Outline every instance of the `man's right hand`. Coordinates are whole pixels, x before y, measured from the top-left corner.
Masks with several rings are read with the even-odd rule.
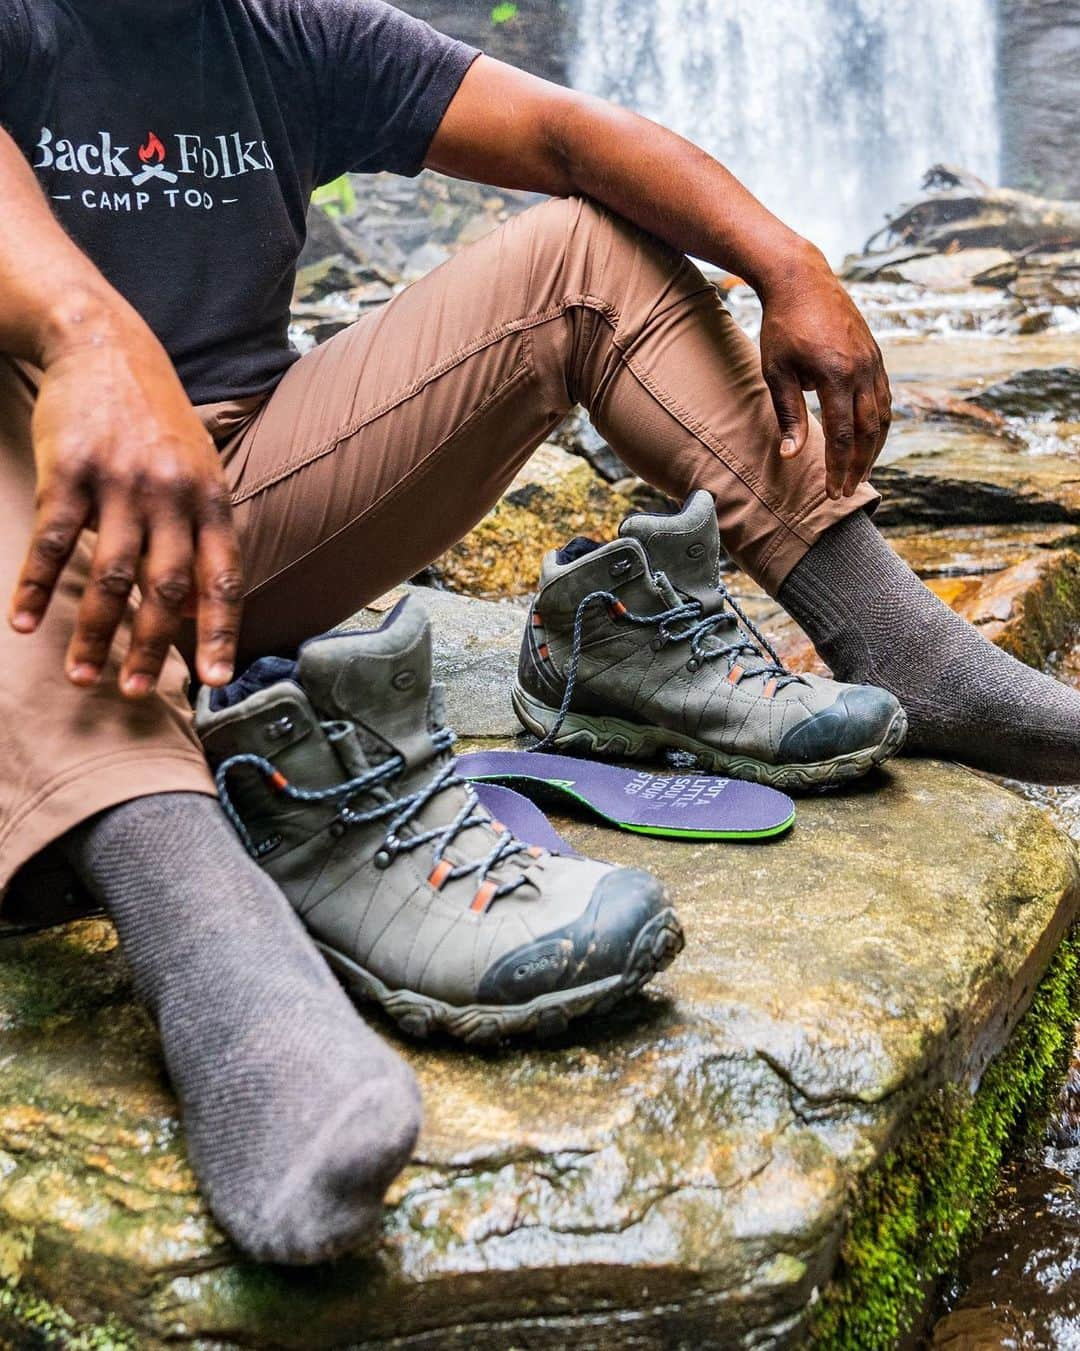
[[[197,673],[206,684],[223,685],[231,679],[237,643],[243,587],[238,541],[232,524],[229,497],[214,444],[195,413],[166,355],[148,329],[122,323],[115,335],[101,332],[60,345],[47,363],[37,396],[32,426],[37,473],[36,517],[32,537],[12,602],[9,622],[19,633],[32,633],[39,625],[83,529],[97,529],[91,566],[66,659],[67,676],[78,686],[92,686],[101,679],[113,640],[136,584],[142,592],[118,683],[123,694],[136,700],[151,693],[184,618],[194,611],[197,621]]]

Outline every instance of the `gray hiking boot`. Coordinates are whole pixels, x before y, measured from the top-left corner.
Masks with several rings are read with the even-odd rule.
[[[674,516],[634,515],[623,521],[618,539],[603,545],[580,538],[546,557],[523,643],[512,703],[523,726],[539,736],[542,748],[643,759],[666,748],[692,752],[708,770],[789,790],[832,784],[860,776],[898,751],[906,734],[907,718],[895,696],[881,689],[790,673],[719,582],[719,538],[713,501],[708,493],[698,490]]]
[[[354,995],[381,1003],[405,1032],[422,1037],[439,1027],[474,1044],[488,1044],[518,1033],[554,1034],[583,1013],[604,1010],[639,988],[671,962],[683,945],[682,932],[662,885],[648,873],[550,853],[517,840],[479,805],[471,787],[455,774],[450,731],[442,725],[442,687],[432,686],[430,628],[417,600],[406,599],[377,630],[329,634],[304,644],[295,663],[279,658],[261,658],[227,690],[200,693],[196,723],[217,779],[223,806],[249,849],[282,888],[331,964]]]

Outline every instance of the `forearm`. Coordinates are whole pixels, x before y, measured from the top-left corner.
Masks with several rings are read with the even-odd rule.
[[[564,196],[580,194],[597,200],[683,252],[708,260],[746,279],[763,297],[808,272],[830,273],[822,254],[765,208],[730,172],[703,150],[656,123],[607,102],[554,85],[482,56],[469,71],[437,134],[427,161],[430,167],[461,177]]]
[[[763,297],[808,268],[829,269],[820,251],[767,210],[723,165],[699,147],[652,121],[601,100],[574,96],[554,115],[546,133],[555,160],[561,167],[566,191],[591,196],[684,253],[706,260],[743,278]]]
[[[0,195],[5,205],[0,217],[0,350],[45,368],[59,352],[82,343],[91,343],[142,325],[135,313],[62,229],[51,211],[33,173],[10,136],[0,128]]]

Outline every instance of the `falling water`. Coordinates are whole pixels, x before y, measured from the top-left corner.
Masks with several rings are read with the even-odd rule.
[[[777,213],[820,245],[835,263],[881,225],[886,211],[916,193],[923,171],[937,160],[960,165],[993,182],[998,174],[999,138],[995,91],[995,0],[794,0],[571,0],[579,21],[570,74],[574,86],[605,96],[665,123],[718,156]]]

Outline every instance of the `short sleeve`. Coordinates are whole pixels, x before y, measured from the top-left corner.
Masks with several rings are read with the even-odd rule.
[[[318,182],[329,182],[344,172],[390,171],[409,176],[419,173],[437,128],[464,75],[478,53],[474,48],[440,33],[423,22],[379,0],[303,0],[304,27],[318,48],[311,54],[318,93]]]
[[[21,0],[8,0],[0,5],[0,96],[11,88],[24,72],[27,64],[31,35],[29,18]],[[6,110],[0,101],[0,121],[7,121]]]

